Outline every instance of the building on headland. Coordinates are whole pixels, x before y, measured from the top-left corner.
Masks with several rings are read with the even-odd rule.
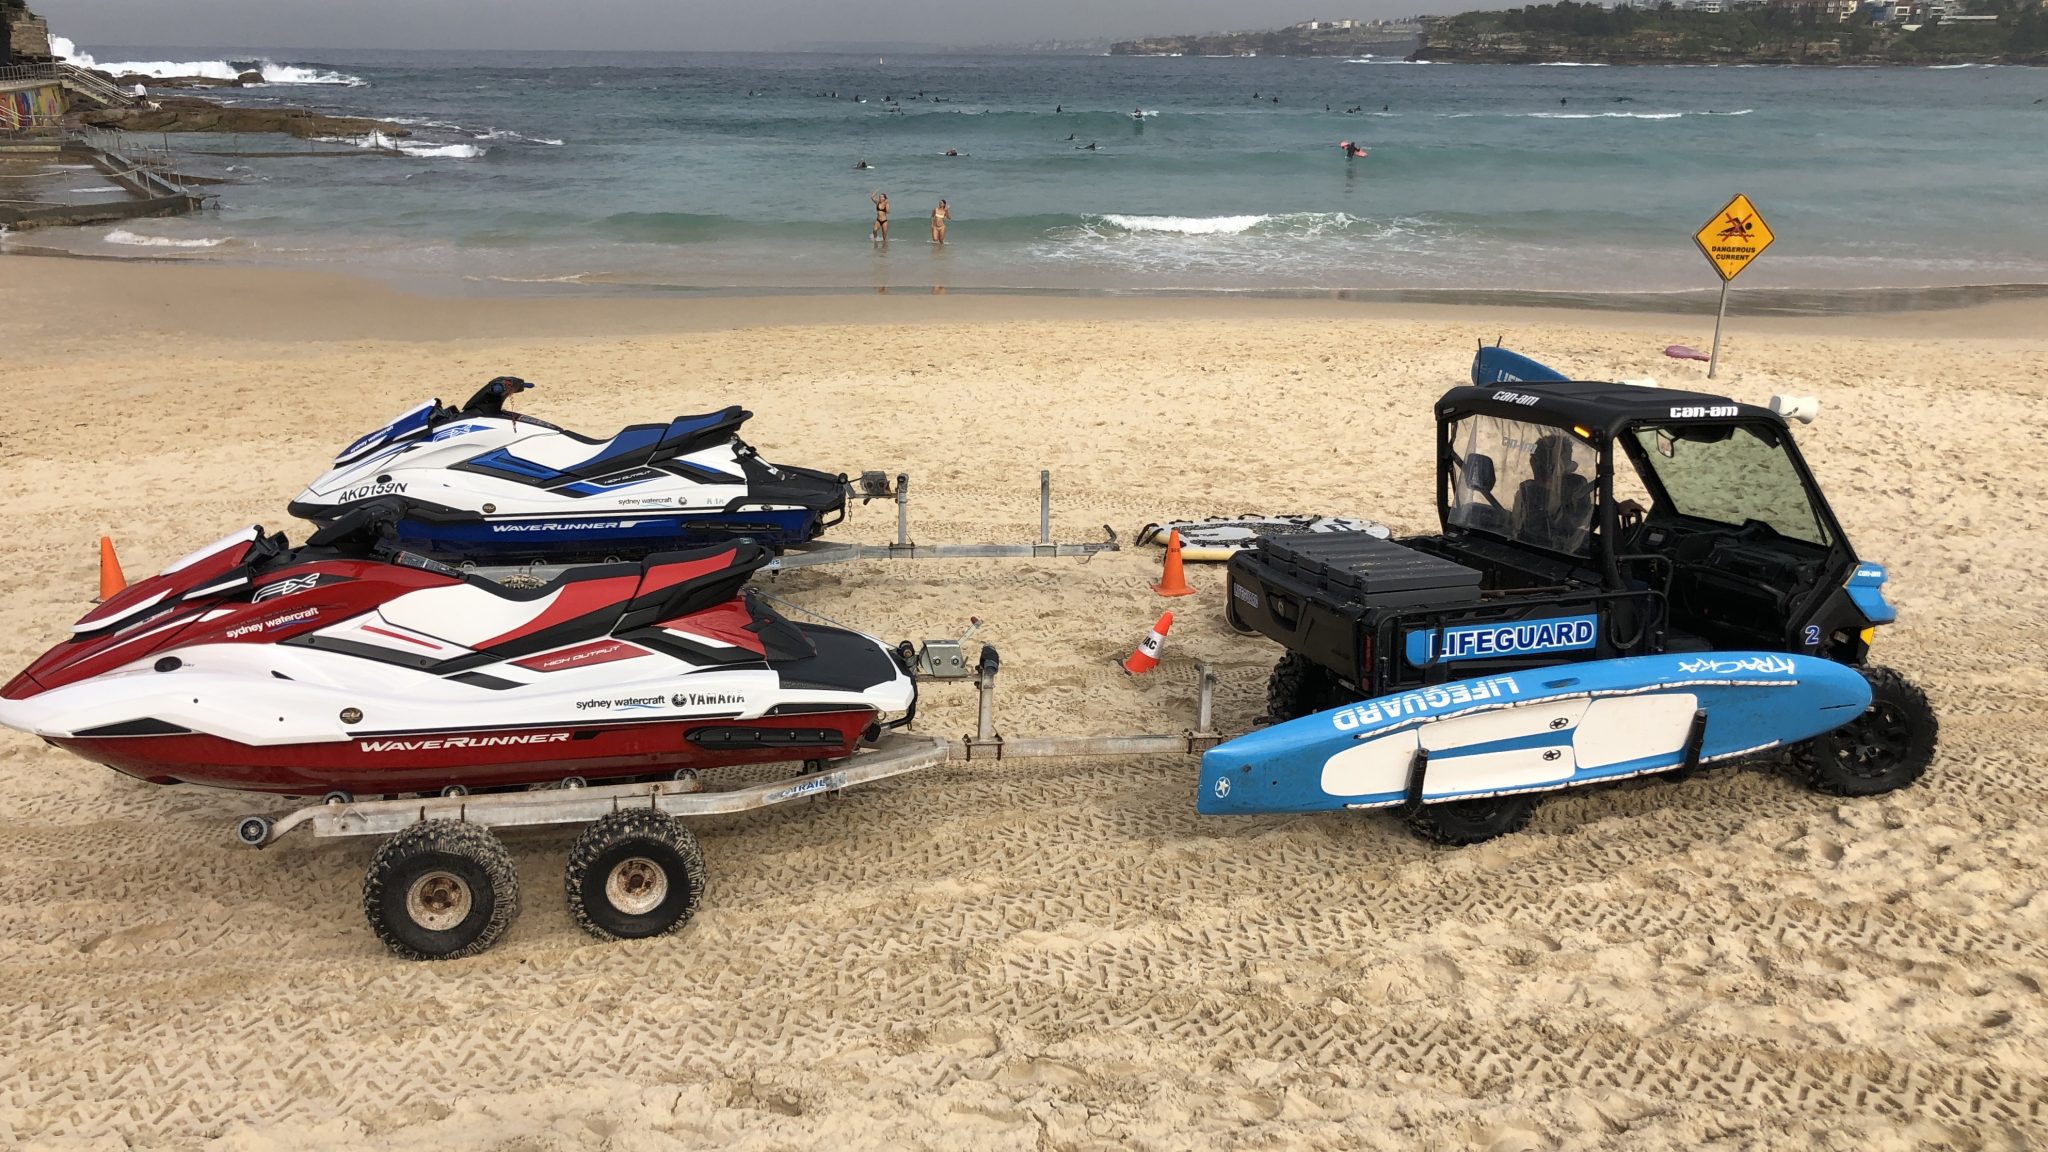
[[[52,62],[47,22],[26,7],[25,0],[0,0],[0,66],[19,66]]]

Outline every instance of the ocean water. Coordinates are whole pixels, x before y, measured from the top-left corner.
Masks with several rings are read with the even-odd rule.
[[[307,144],[280,137],[168,136],[184,171],[224,178],[215,212],[33,240],[91,251],[327,266],[473,288],[758,290],[875,288],[1142,291],[1664,293],[1718,285],[1690,237],[1736,191],[1751,196],[1778,238],[1741,287],[1825,290],[2048,283],[2048,70],[1999,67],[1880,69],[1498,66],[1327,59],[356,52],[198,51],[85,45],[95,58],[220,75],[256,63],[273,84],[204,94],[244,104],[297,104],[406,122],[411,138]],[[879,188],[892,198],[892,243],[871,244],[869,194]],[[955,216],[945,249],[928,244],[927,214],[942,196]],[[1341,140],[1370,149],[1347,162]]]

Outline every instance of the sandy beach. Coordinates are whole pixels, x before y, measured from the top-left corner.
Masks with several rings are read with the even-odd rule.
[[[712,880],[704,910],[673,938],[599,944],[572,926],[559,880],[572,831],[512,832],[526,907],[504,942],[485,956],[437,965],[393,960],[365,926],[357,898],[374,843],[295,836],[260,854],[231,843],[232,819],[279,803],[135,782],[11,732],[0,733],[0,1146],[61,1149],[1019,1148],[2018,1149],[2048,1144],[2048,792],[2039,751],[2048,726],[2047,306],[2019,303],[1963,311],[1731,322],[1718,389],[1746,401],[1811,392],[1824,410],[1798,437],[1859,554],[1888,563],[1900,616],[1874,654],[1925,685],[1942,717],[1941,754],[1920,786],[1875,800],[1831,800],[1760,764],[1555,797],[1522,834],[1464,851],[1430,847],[1384,816],[1198,819],[1189,758],[962,764],[756,815],[699,822]],[[92,597],[97,536],[111,534],[132,577],[247,523],[288,527],[284,503],[349,440],[430,395],[456,401],[502,372],[537,382],[523,409],[586,433],[740,402],[757,413],[747,436],[770,460],[911,474],[918,541],[1030,541],[1039,468],[1053,469],[1055,537],[1075,541],[1177,515],[1309,511],[1371,516],[1407,533],[1431,528],[1431,401],[1465,377],[1475,341],[1495,338],[1576,375],[1702,386],[1704,366],[1665,359],[1665,344],[1707,345],[1712,317],[1370,306],[1337,301],[886,296],[731,299],[441,299],[309,272],[20,258],[0,259],[0,571],[0,676],[56,642]],[[1135,548],[1091,561],[887,562],[780,575],[773,593],[891,640],[957,634],[974,615],[1003,654],[1002,726],[1015,734],[1177,731],[1190,721],[1197,659],[1219,670],[1218,725],[1240,731],[1260,712],[1275,647],[1222,625],[1219,570],[1195,569],[1158,673],[1133,683],[1112,667],[1158,614],[1156,550]],[[924,692],[919,730],[956,736],[974,725],[972,688],[938,683]],[[834,539],[888,540],[893,508],[859,508]]]

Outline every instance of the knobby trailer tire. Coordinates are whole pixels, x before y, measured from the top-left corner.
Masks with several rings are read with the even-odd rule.
[[[572,846],[565,875],[566,897],[572,917],[583,930],[601,939],[635,939],[666,935],[687,923],[700,904],[708,880],[697,836],[672,817],[649,809],[629,809],[612,813],[589,825]]]
[[[483,826],[450,820],[434,820],[418,823],[393,836],[375,854],[365,879],[362,897],[364,911],[374,932],[396,955],[412,960],[443,960],[475,955],[491,948],[515,920],[519,910],[519,884],[513,861],[501,841]]]

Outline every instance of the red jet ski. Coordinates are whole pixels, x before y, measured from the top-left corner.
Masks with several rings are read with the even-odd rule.
[[[140,779],[294,795],[369,795],[510,788],[578,778],[594,783],[754,762],[842,759],[914,713],[915,684],[893,651],[876,639],[848,630],[790,622],[741,589],[771,554],[743,542],[574,569],[542,587],[515,590],[414,555],[375,553],[382,526],[364,514],[336,522],[298,548],[258,527],[234,534],[121,591],[79,619],[72,634],[0,689],[0,722]]]

